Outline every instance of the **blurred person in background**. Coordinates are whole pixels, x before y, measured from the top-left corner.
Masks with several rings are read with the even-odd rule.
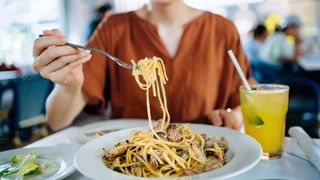
[[[239,88],[242,83],[227,53],[230,48],[237,58],[248,80],[254,82],[250,74],[250,65],[242,48],[239,34],[234,24],[222,16],[194,9],[188,6],[181,0],[151,0],[149,5],[133,12],[116,14],[104,19],[93,34],[87,46],[105,51],[130,64],[132,59],[136,61],[143,58],[157,56],[164,60],[169,80],[166,87],[167,100],[172,122],[183,122],[206,123],[235,129],[239,129],[242,123],[242,117],[239,94]],[[140,89],[132,76],[132,71],[121,67],[105,57],[99,54],[65,46],[67,39],[58,29],[43,31],[44,36],[35,40],[34,47],[34,56],[35,60],[33,66],[44,77],[57,84],[49,97],[46,106],[46,117],[52,129],[56,130],[69,126],[86,105],[102,115],[109,101],[111,105],[111,118],[147,118],[145,98],[145,92]],[[157,101],[151,101],[150,105],[153,119],[158,119],[162,116],[162,112]]]
[[[301,47],[300,47],[302,40],[301,41],[300,30],[302,25],[302,21],[297,15],[291,15],[284,18],[281,22],[279,28],[272,34],[267,38],[265,42],[262,46],[259,52],[259,59],[260,59],[267,63],[280,66],[285,69],[291,71],[295,63],[301,55]]]
[[[247,56],[247,57],[250,61],[259,59],[258,58],[258,54],[260,49],[262,45],[265,41],[268,35],[268,33],[266,27],[262,24],[258,24],[252,31],[252,36],[244,45],[244,50]]]
[[[103,19],[104,18],[106,18],[111,15],[112,8],[109,2],[108,2],[96,8],[94,12],[94,19],[89,23],[88,28],[88,32],[87,39],[91,39],[90,38],[95,30],[99,24]]]

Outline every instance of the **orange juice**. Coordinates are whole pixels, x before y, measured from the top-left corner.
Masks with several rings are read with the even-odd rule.
[[[240,88],[240,97],[242,110],[244,118],[244,123],[245,133],[251,136],[257,140],[261,145],[263,149],[264,155],[267,159],[272,158],[276,158],[281,156],[281,150],[284,137],[285,123],[286,115],[288,108],[288,104],[289,86],[280,85],[262,84],[252,86],[253,90],[247,90],[243,87]]]

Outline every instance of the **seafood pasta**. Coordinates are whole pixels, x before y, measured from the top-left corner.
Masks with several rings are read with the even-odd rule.
[[[226,163],[225,153],[228,148],[228,142],[222,137],[218,139],[214,138],[209,138],[207,135],[198,133],[189,128],[187,124],[170,124],[170,115],[168,111],[165,90],[164,86],[168,80],[162,59],[155,57],[140,60],[136,64],[133,60],[133,75],[137,83],[141,89],[146,91],[146,95],[147,111],[150,130],[147,132],[133,131],[126,141],[120,142],[110,149],[103,149],[103,160],[107,167],[113,170],[129,175],[144,177],[174,177],[190,175],[208,171],[221,167]],[[163,113],[162,119],[158,120],[154,126],[152,122],[149,99],[151,90],[153,96],[157,96]]]

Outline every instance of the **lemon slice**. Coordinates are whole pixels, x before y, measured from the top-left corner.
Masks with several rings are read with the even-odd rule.
[[[253,125],[259,126],[264,125],[264,121],[258,116],[257,116],[254,118],[249,119],[249,123]]]

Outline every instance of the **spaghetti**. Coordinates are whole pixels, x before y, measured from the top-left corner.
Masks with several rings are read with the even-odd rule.
[[[221,167],[226,163],[225,153],[228,148],[228,144],[222,136],[220,139],[210,138],[206,135],[197,133],[191,130],[187,124],[170,124],[170,115],[168,111],[165,90],[164,86],[168,80],[162,59],[154,57],[152,58],[146,58],[141,60],[136,63],[132,60],[133,66],[133,75],[140,88],[146,91],[146,97],[147,111],[150,131],[146,132],[136,131],[132,132],[128,139],[115,145],[112,149],[103,149],[103,159],[106,166],[113,170],[129,175],[144,177],[174,177],[190,175],[208,171]],[[151,88],[153,96],[157,96],[163,113],[162,119],[153,126],[151,115],[149,94]]]

